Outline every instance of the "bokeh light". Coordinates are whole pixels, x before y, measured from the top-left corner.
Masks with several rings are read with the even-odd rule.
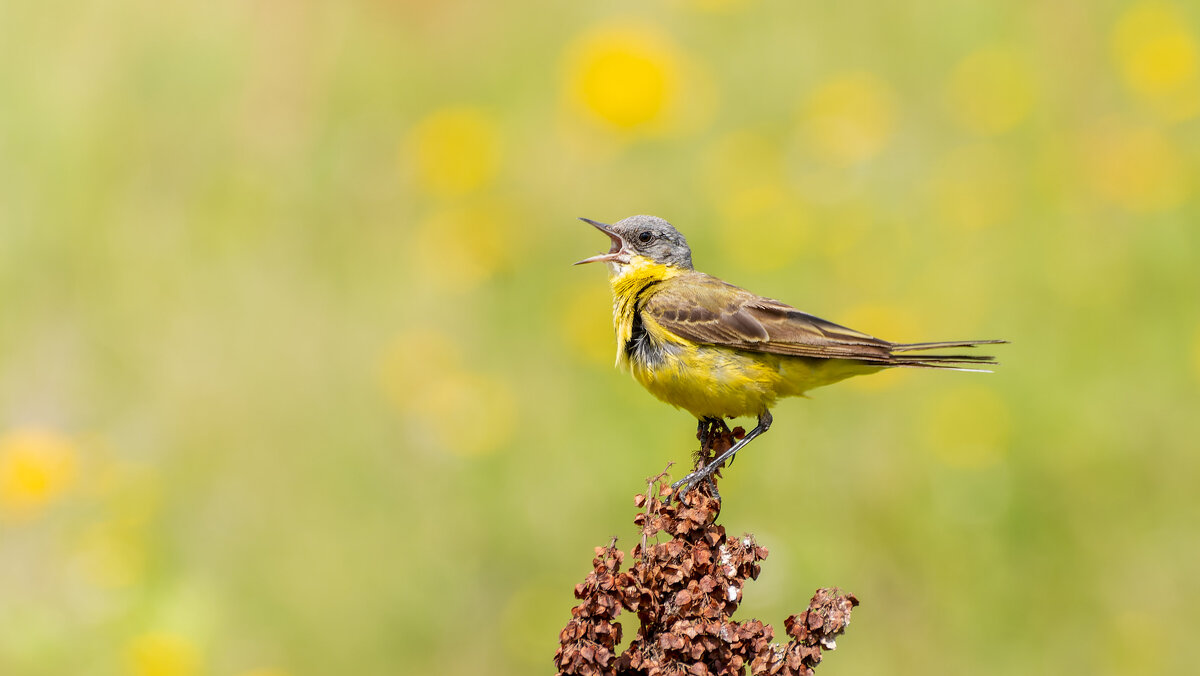
[[[479,108],[460,106],[436,110],[420,121],[411,131],[407,153],[411,154],[420,185],[433,194],[448,196],[464,194],[479,189],[494,177],[500,162],[501,140],[497,123]]]
[[[1162,211],[1179,206],[1193,188],[1191,179],[1178,148],[1156,127],[1130,124],[1119,119],[1111,118],[1099,121],[1084,131],[1081,142],[1087,150],[1084,159],[1095,192],[1105,200],[1133,211],[1144,212]]]
[[[513,239],[519,236],[520,224],[511,216],[511,209],[498,201],[492,200],[444,208],[434,211],[418,223],[410,241],[405,244],[413,269],[419,278],[447,292],[468,291],[481,285],[511,265],[518,252]]]
[[[969,54],[956,66],[948,84],[948,101],[953,118],[963,127],[978,134],[993,135],[1009,130],[1027,117],[1034,103],[1035,89],[1032,67],[1019,52],[1011,48],[997,47],[985,47]]]
[[[0,436],[0,515],[16,518],[33,518],[64,494],[75,481],[78,463],[76,445],[65,437],[50,430],[35,428],[17,428]]]
[[[874,74],[863,72],[839,73],[820,85],[806,96],[801,109],[801,127],[808,145],[821,159],[836,165],[851,165],[872,159],[885,148],[894,131],[897,115],[895,98],[888,84]]]
[[[134,676],[191,676],[202,673],[202,661],[198,647],[186,638],[175,634],[155,632],[136,636],[127,647],[127,657],[130,669]]]
[[[650,130],[670,114],[679,101],[682,68],[679,51],[673,42],[660,31],[637,24],[622,24],[596,30],[580,36],[571,48],[566,67],[569,91],[573,101],[595,120],[622,130]]]
[[[1198,71],[1198,45],[1195,33],[1180,5],[1159,0],[1143,0],[1127,6],[1119,18],[1112,33],[1112,45],[1124,83],[1134,93],[1154,105],[1169,118],[1178,119],[1191,118],[1200,113],[1200,79]]]

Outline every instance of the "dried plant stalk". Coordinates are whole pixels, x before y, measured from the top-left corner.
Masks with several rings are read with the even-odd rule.
[[[651,490],[634,498],[639,511],[633,522],[641,528],[640,541],[633,547],[631,568],[622,572],[625,554],[613,543],[596,548],[592,571],[574,593],[581,602],[572,609],[572,618],[560,634],[560,645],[554,657],[559,675],[616,676],[684,674],[695,675],[775,675],[812,674],[824,651],[836,648],[835,638],[845,630],[858,599],[835,588],[818,589],[805,612],[787,617],[784,624],[790,642],[775,644],[773,628],[757,620],[732,621],[747,581],[756,579],[768,551],[748,535],[729,540],[723,526],[716,523],[720,505],[713,485],[703,484],[690,491],[682,502],[670,500],[672,492],[665,473],[647,480]],[[703,443],[699,463],[728,447],[738,430],[711,429],[700,432]],[[623,630],[615,619],[623,609],[636,613],[640,625],[636,635],[620,656],[616,652]]]

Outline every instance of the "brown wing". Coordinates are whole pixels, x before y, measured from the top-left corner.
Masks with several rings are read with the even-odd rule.
[[[845,358],[888,363],[893,361],[891,343],[810,315],[778,301],[762,297],[702,273],[696,273],[674,278],[661,284],[644,302],[641,310],[665,329],[691,341],[754,351],[821,358]]]

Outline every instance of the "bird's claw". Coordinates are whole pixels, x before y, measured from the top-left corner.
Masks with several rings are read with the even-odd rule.
[[[681,501],[691,489],[699,483],[703,482],[707,484],[711,490],[712,495],[716,500],[720,501],[720,495],[715,482],[711,476],[714,470],[704,467],[688,475],[676,482],[672,484],[671,501],[677,498]]]

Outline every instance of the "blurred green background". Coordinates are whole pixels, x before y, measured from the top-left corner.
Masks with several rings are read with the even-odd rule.
[[[616,371],[605,271],[569,265],[608,246],[578,215],[610,222],[638,212],[666,216],[690,238],[698,268],[822,316],[896,341],[1007,337],[998,374],[885,373],[780,403],[773,426],[722,481],[727,529],[752,532],[772,551],[739,614],[779,624],[820,586],[840,584],[864,600],[850,632],[821,673],[1188,673],[1200,659],[1200,453],[1200,193],[1200,9],[1187,2],[815,2],[692,0],[659,3],[447,2],[14,2],[0,4],[0,618],[0,674],[130,674],[135,676],[552,673],[551,656],[596,544],[635,542],[632,495],[670,460],[681,470],[695,444],[693,423]]]

